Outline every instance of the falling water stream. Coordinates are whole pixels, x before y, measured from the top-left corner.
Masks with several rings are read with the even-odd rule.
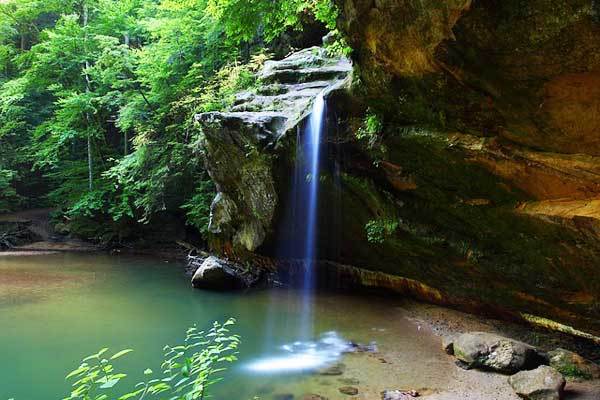
[[[325,128],[326,104],[322,91],[315,99],[308,121],[298,135],[295,171],[290,197],[291,210],[287,222],[295,234],[288,252],[303,262],[303,274],[300,287],[301,305],[298,324],[298,341],[280,346],[279,352],[268,351],[269,355],[251,362],[247,367],[255,372],[270,373],[282,373],[315,369],[337,360],[346,349],[347,343],[333,331],[322,334],[316,338],[313,325],[314,317],[313,312],[314,292],[316,284],[315,263],[317,257],[316,238],[318,230],[318,218],[319,184],[321,163],[320,156]]]
[[[324,128],[324,118],[326,111],[326,105],[322,91],[315,100],[308,124],[301,143],[305,157],[304,173],[305,181],[299,184],[306,186],[304,196],[306,204],[306,230],[304,236],[304,249],[301,257],[304,262],[303,297],[303,305],[301,325],[304,331],[299,333],[304,340],[312,337],[312,294],[314,290],[316,247],[319,178],[320,166],[319,158],[321,146],[321,140]]]

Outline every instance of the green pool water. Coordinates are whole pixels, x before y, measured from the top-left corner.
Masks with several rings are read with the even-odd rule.
[[[225,380],[213,388],[213,399],[274,399],[283,394],[293,394],[300,400],[305,393],[320,393],[332,399],[348,399],[338,391],[342,377],[326,377],[308,373],[255,373],[244,367],[253,361],[278,352],[281,346],[297,340],[302,302],[295,291],[268,290],[245,293],[216,293],[192,289],[181,264],[158,259],[90,254],[49,254],[25,256],[0,256],[0,400],[49,400],[62,398],[69,393],[69,385],[64,379],[65,373],[77,366],[83,357],[103,347],[110,347],[113,351],[132,347],[135,351],[122,359],[120,367],[130,375],[124,383],[136,384],[146,367],[159,372],[163,345],[181,343],[186,328],[194,324],[207,328],[214,320],[237,319],[235,330],[242,338],[239,361],[225,374]],[[441,364],[437,344],[432,337],[419,331],[415,325],[403,318],[397,302],[384,299],[335,294],[317,294],[314,299],[314,334],[333,331],[344,338],[365,343],[374,340],[385,349],[406,348],[401,354],[408,363],[412,359]],[[360,379],[361,399],[368,393],[377,393],[389,384],[443,381],[443,376],[430,376],[413,368],[390,367],[373,355],[350,356],[341,359],[347,366],[344,377]]]

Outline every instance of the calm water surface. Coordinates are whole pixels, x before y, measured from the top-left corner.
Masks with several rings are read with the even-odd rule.
[[[130,347],[136,349],[118,364],[130,374],[129,383],[134,384],[140,380],[142,371],[148,367],[159,372],[163,345],[181,343],[187,327],[195,323],[208,328],[213,321],[236,317],[238,322],[234,330],[242,336],[240,360],[227,373],[225,382],[216,386],[213,394],[216,399],[272,399],[282,393],[293,393],[299,398],[306,393],[321,393],[332,399],[347,399],[337,391],[342,377],[327,377],[304,373],[254,373],[246,367],[255,360],[279,354],[281,346],[297,341],[303,305],[300,297],[293,291],[273,290],[239,294],[206,292],[192,289],[181,264],[148,258],[122,257],[93,254],[62,254],[23,256],[4,256],[0,255],[0,400],[13,397],[17,400],[50,400],[63,398],[70,389],[63,376],[79,364],[79,360],[103,347],[109,347],[114,351]],[[398,304],[380,299],[344,296],[337,294],[317,294],[314,300],[314,328],[316,334],[334,331],[344,338],[366,343],[374,340],[386,350],[401,348],[404,360],[391,369],[375,355],[348,355],[342,360],[348,367],[343,377],[361,379],[361,399],[370,392],[377,393],[389,384],[442,381],[445,377],[431,376],[408,366],[402,369],[403,362],[440,363],[438,344],[431,336],[418,331],[417,326],[403,318]]]

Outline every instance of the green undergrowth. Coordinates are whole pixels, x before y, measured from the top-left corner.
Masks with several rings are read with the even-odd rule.
[[[240,337],[229,330],[235,323],[235,319],[230,319],[223,323],[215,322],[210,329],[203,331],[194,326],[187,330],[184,342],[179,345],[164,347],[164,358],[157,372],[147,367],[143,372],[144,380],[133,387],[123,387],[128,375],[120,370],[117,365],[120,359],[134,351],[130,349],[125,349],[109,355],[109,349],[105,348],[83,359],[80,365],[65,377],[71,385],[70,393],[63,400],[140,400],[145,399],[194,400],[210,398],[211,387],[223,380],[223,374],[229,365],[237,360]]]

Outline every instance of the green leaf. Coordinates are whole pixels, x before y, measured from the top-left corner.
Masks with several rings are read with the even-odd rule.
[[[133,349],[124,349],[114,354],[110,359],[110,360],[114,360],[119,358],[133,351]]]
[[[108,389],[113,387],[121,380],[117,378],[118,379],[111,379],[109,380],[105,383],[98,387],[101,389]]]
[[[70,372],[65,378],[65,380],[67,380],[73,377],[89,370],[89,367],[87,366],[82,366]]]

